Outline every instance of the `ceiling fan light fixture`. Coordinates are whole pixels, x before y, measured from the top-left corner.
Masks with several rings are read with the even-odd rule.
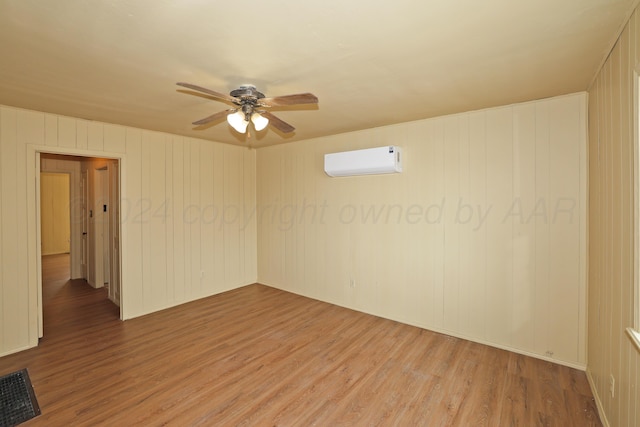
[[[245,118],[245,114],[239,110],[235,112],[227,115],[227,121],[237,132],[241,133],[245,133],[249,122]]]
[[[269,122],[269,119],[265,117],[258,113],[254,112],[251,117],[251,121],[252,121],[256,131],[260,131],[266,128]]]

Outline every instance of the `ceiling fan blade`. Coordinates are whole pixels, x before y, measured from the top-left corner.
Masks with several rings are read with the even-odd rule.
[[[272,107],[277,106],[286,106],[304,104],[314,104],[318,103],[318,98],[314,95],[310,93],[303,93],[299,94],[288,95],[270,98],[262,98],[258,100],[259,104],[266,106]]]
[[[222,111],[221,111],[205,118],[199,120],[192,123],[194,125],[201,125],[206,124],[227,116],[230,112],[235,111],[235,109],[230,109]]]
[[[269,123],[277,129],[284,133],[288,133],[293,132],[295,128],[267,111],[259,113],[264,117],[269,118]]]
[[[205,93],[216,98],[226,101],[234,103],[238,103],[241,99],[224,94],[189,83],[179,82],[175,84],[194,90]]]

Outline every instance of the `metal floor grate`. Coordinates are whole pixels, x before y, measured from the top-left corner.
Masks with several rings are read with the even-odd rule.
[[[40,415],[40,410],[26,369],[19,371],[0,377],[0,427],[10,427],[15,426],[39,415]]]

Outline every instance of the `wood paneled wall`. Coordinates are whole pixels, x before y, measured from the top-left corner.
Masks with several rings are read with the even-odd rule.
[[[258,278],[261,283],[399,321],[583,368],[586,360],[586,93],[385,127],[259,149],[257,162],[258,194]],[[323,173],[323,154],[393,144],[403,148],[404,170],[402,174],[330,178]]]
[[[256,221],[252,214],[255,210],[255,151],[230,145],[8,107],[0,106],[0,289],[0,356],[36,345],[38,335],[36,222],[36,151],[94,157],[121,158],[122,288],[122,313],[124,318],[131,318],[247,284],[256,282]]]
[[[634,233],[639,233],[634,217],[634,158],[638,158],[638,144],[634,137],[634,119],[639,113],[634,107],[634,70],[640,72],[640,19],[637,9],[628,22],[614,48],[589,91],[589,263],[588,374],[605,423],[614,426],[640,426],[640,355],[625,334],[625,328],[634,325],[634,304],[640,304],[640,296],[634,290],[638,278],[634,278],[634,263],[639,255],[634,253]],[[615,378],[615,396],[611,395],[609,389],[610,374]]]

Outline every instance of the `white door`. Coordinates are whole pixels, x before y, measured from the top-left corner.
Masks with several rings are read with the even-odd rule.
[[[105,170],[94,170],[94,179],[93,186],[94,194],[92,206],[89,213],[90,229],[90,237],[89,241],[92,254],[90,265],[91,274],[90,279],[90,284],[97,289],[103,287],[105,282],[104,277],[104,227],[103,223],[106,216],[103,210],[106,209],[108,199],[103,195]]]
[[[88,244],[87,239],[89,215],[88,214],[88,172],[83,170],[81,180],[81,195],[82,223],[81,268],[82,277],[86,280],[88,279]]]
[[[110,272],[110,288],[113,294],[110,298],[115,304],[120,305],[120,248],[119,232],[120,212],[119,200],[120,196],[119,191],[119,165],[118,161],[113,161],[110,166],[111,167],[110,180],[110,197],[111,205],[109,218],[110,226],[110,240],[112,243],[111,250],[110,263],[111,267]]]
[[[102,239],[103,274],[103,281],[104,285],[109,287],[109,296],[111,299],[113,291],[109,285],[111,281],[110,280],[111,265],[110,258],[111,241],[110,230],[110,189],[109,170],[107,169],[98,170],[102,187],[101,198],[101,207]]]

